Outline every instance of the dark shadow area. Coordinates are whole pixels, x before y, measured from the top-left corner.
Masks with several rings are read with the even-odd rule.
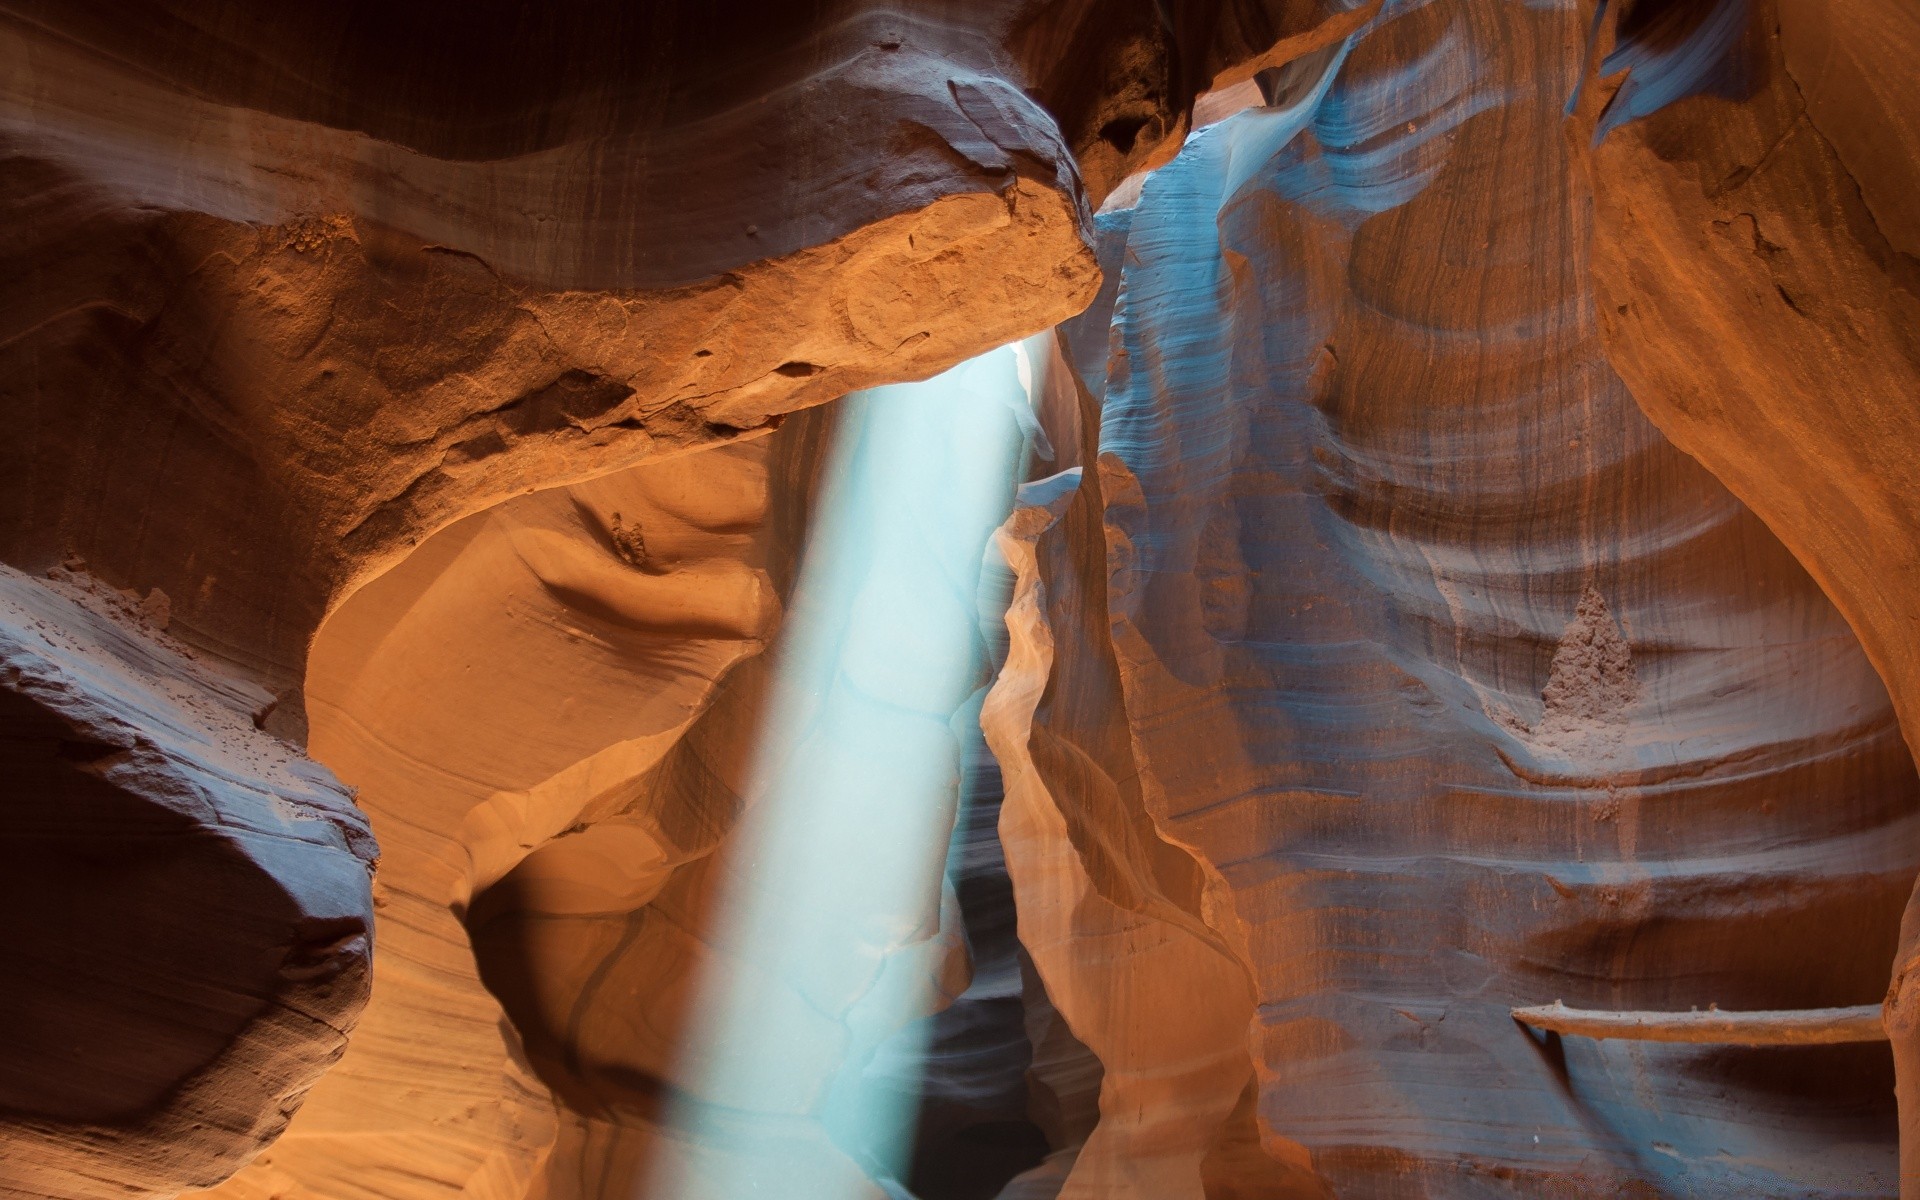
[[[972,985],[951,1007],[931,1018],[920,1083],[921,1104],[907,1183],[919,1200],[992,1200],[1013,1177],[1039,1164],[1051,1149],[1043,1130],[1029,1117],[1028,1069],[1032,1061],[1018,953],[1015,899],[998,833],[1003,787],[998,767],[976,730],[966,758],[962,804],[949,852],[948,873],[959,900],[973,968]]]
[[[0,1107],[64,1121],[109,1123],[126,1120],[159,1105],[175,1087],[217,1058],[276,991],[295,915],[283,891],[233,843],[196,821],[112,784],[95,772],[121,751],[78,736],[65,722],[19,693],[0,693],[0,965],[0,1025],[9,1035],[0,1051]]]

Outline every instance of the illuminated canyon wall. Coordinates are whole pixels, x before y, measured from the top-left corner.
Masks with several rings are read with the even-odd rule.
[[[1897,0],[1298,0],[482,5],[0,3],[0,412],[0,838],[1,1196],[604,1200],[765,1193],[929,1200],[1920,1196],[1920,1020],[1911,994],[1920,797],[1914,766],[1920,361],[1920,14]],[[775,875],[743,831],[773,792],[756,766],[783,718],[806,588],[856,391],[929,378],[1021,337],[1020,385],[983,401],[1022,478],[990,543],[928,558],[924,592],[856,593],[972,645],[972,674],[927,692],[904,634],[896,673],[855,688],[879,712],[892,688],[941,697],[913,728],[951,779],[930,814],[951,848],[889,930],[848,929],[868,965],[850,987],[724,931],[732,896]],[[1869,1011],[1884,1000],[1889,1039],[1826,1045],[1678,1044],[1539,1033],[1511,1015],[1534,1004],[1626,1013]],[[689,1057],[718,979],[763,988],[807,1088],[761,1096],[718,1092]],[[816,864],[851,893],[901,852],[878,821]],[[913,1125],[904,1162],[833,1115],[856,1084]],[[900,495],[936,496],[986,445],[946,434]],[[921,1017],[875,1016],[897,994]]]

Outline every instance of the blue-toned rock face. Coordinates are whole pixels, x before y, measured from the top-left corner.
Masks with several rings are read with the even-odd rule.
[[[1136,208],[1103,217],[1112,309],[1072,326],[1074,353],[1100,400],[1097,523],[1058,524],[1037,543],[1052,627],[1092,628],[1112,653],[1137,805],[1199,883],[1158,878],[1165,936],[1204,944],[1248,981],[1240,1028],[1222,1018],[1218,1037],[1247,1039],[1260,1133],[1307,1177],[1342,1196],[1873,1195],[1894,1189],[1891,1061],[1883,1044],[1770,1051],[1539,1040],[1512,1022],[1510,1007],[1555,1001],[1602,1010],[1779,1009],[1875,1004],[1885,992],[1902,908],[1920,856],[1919,790],[1886,693],[1841,616],[1758,518],[1647,422],[1606,360],[1589,280],[1590,206],[1582,140],[1568,133],[1563,110],[1584,68],[1586,17],[1574,7],[1439,1],[1396,6],[1284,109],[1252,110],[1200,134],[1145,184]],[[1169,1025],[1193,1010],[1181,987],[1132,958],[1086,960],[1070,941],[1084,914],[1057,916],[1064,942],[1040,970],[1070,1023],[1075,991],[1122,993]],[[1224,1117],[1240,1084],[1223,1071],[1203,1083],[1200,1048],[1136,1037],[1107,1047],[1108,1112],[1182,1070],[1191,1111]],[[1036,774],[1067,819],[1096,809],[1060,766]],[[1092,1163],[1095,1139],[1077,1170],[1123,1196],[1133,1148]],[[1139,877],[1080,848],[1076,864],[1100,890]],[[1075,676],[1055,663],[1053,707]],[[1033,737],[1062,723],[1042,707]]]

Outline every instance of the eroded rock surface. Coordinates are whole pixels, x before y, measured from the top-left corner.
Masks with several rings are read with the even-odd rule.
[[[1103,179],[1177,145],[1192,97],[1219,74],[1253,70],[1344,32],[1358,17],[1322,0],[1203,5],[1167,27],[1152,4],[1097,4],[877,5],[574,5],[546,14],[499,7],[183,4],[11,4],[0,17],[0,131],[8,150],[1,337],[8,409],[17,411],[0,556],[36,568],[76,549],[117,584],[167,590],[183,630],[291,689],[317,622],[337,600],[444,525],[519,492],[594,477],[660,452],[720,441],[870,383],[923,376],[1079,311],[1095,286],[1078,152]]]
[[[1914,635],[1920,567],[1920,512],[1911,483],[1920,359],[1920,116],[1911,79],[1920,15],[1902,3],[1760,1],[1634,7],[1596,28],[1596,73],[1580,124],[1590,134],[1596,229],[1593,268],[1609,355],[1651,419],[1762,516],[1827,590],[1886,682],[1910,745],[1920,744],[1920,660]],[[1887,998],[1902,1096],[1902,1195],[1920,1195],[1920,1030],[1913,993],[1920,929],[1910,912]]]
[[[1561,116],[1583,69],[1581,13],[1464,1],[1396,6],[1315,74],[1303,62],[1274,107],[1214,126],[1146,182],[1138,207],[1101,218],[1119,268],[1111,325],[1094,313],[1072,335],[1102,411],[1085,483],[1034,540],[1028,599],[1002,687],[1032,698],[988,721],[1003,760],[1031,759],[1003,818],[1026,939],[1052,995],[1106,1068],[1101,1119],[1062,1195],[1199,1195],[1229,1145],[1240,1081],[1257,1075],[1258,1139],[1276,1177],[1263,1195],[1861,1195],[1894,1188],[1890,1066],[1884,1047],[1722,1052],[1535,1041],[1511,1021],[1509,1005],[1554,1001],[1600,1008],[1792,1008],[1873,1002],[1917,861],[1916,780],[1885,691],[1838,611],[1759,519],[1648,424],[1608,365],[1595,318],[1582,154]]]
[[[573,1161],[555,1144],[595,1116],[638,1101],[624,1080],[671,1053],[671,1021],[648,1034],[651,1008],[684,1003],[687,981],[643,954],[628,978],[614,972],[637,917],[683,863],[708,853],[737,805],[728,737],[751,735],[726,723],[737,704],[703,718],[730,669],[761,648],[780,610],[769,568],[766,441],[654,462],[594,483],[534,495],[453,526],[358,594],[329,621],[318,642],[310,676],[314,753],[353,779],[384,850],[375,995],[345,1060],[319,1086],[285,1138],[217,1193],[235,1196],[333,1196],[374,1193],[403,1176],[410,1194],[518,1196]],[[577,1115],[563,1119],[548,1089],[561,1093]],[[753,696],[757,673],[732,684]]]
[[[979,722],[1006,780],[1003,806],[965,711],[953,721],[977,807],[955,841],[959,887],[890,958],[953,1001],[874,1060],[926,1103],[914,1191],[1003,1200],[1447,1196],[1888,1196],[1895,1187],[1891,1062],[1881,1045],[1725,1051],[1536,1039],[1506,1014],[1553,1000],[1603,1009],[1824,1008],[1888,1000],[1912,1154],[1919,1148],[1912,919],[1897,931],[1920,854],[1911,759],[1920,545],[1909,482],[1917,366],[1915,16],[1895,0],[1559,4],[1305,0],[474,5],[14,2],[0,6],[0,560],[61,579],[0,573],[0,847],[8,857],[6,1027],[39,1031],[0,1054],[0,1191],[75,1199],[213,1185],[289,1132],[214,1194],[242,1198],[635,1196],[667,1159],[702,1171],[701,1148],[660,1136],[666,1107],[688,1100],[681,1042],[702,976],[759,970],[710,937],[764,716],[775,639],[826,447],[823,402],[867,384],[919,376],[1064,318],[1063,371],[1022,426],[1042,460],[999,544],[1015,577],[1004,666]],[[803,1170],[873,1200],[899,1191],[777,1098],[748,1114],[766,1180]],[[371,902],[369,821],[387,851]],[[803,1049],[825,1062],[846,1011]]]
[[[1326,0],[1248,0],[1191,7],[1169,24],[1152,3],[568,5],[537,11],[517,6],[20,3],[0,7],[0,402],[10,432],[0,456],[0,560],[38,573],[78,554],[103,583],[164,598],[174,635],[268,691],[256,706],[264,731],[304,742],[310,643],[326,614],[404,560],[438,564],[432,536],[523,492],[608,477],[634,464],[765,434],[785,415],[868,384],[922,376],[1078,311],[1096,287],[1082,164],[1096,187],[1177,145],[1198,90],[1310,48],[1362,19]],[[553,683],[509,698],[486,745],[445,730],[456,711],[415,678],[385,679],[394,696],[329,701],[374,714],[376,740],[412,747],[424,779],[394,780],[338,731],[321,751],[381,805],[417,802],[395,855],[396,900],[394,973],[429,962],[458,981],[424,1001],[401,985],[369,1022],[365,1052],[455,1105],[445,1113],[400,1092],[342,1118],[451,1123],[419,1172],[462,1188],[534,1169],[500,1148],[546,1144],[538,1131],[463,1133],[474,1122],[550,1119],[543,1086],[582,1075],[551,1060],[527,964],[514,965],[517,913],[590,903],[564,882],[582,861],[640,851],[592,837],[521,863],[567,807],[666,756],[732,662],[756,648],[773,611],[758,566],[675,566],[675,545],[617,506],[580,521],[540,516],[514,536],[532,599],[508,623],[585,608],[559,645],[483,631],[494,612],[450,610],[469,624],[417,637],[448,656],[422,675],[523,652],[554,655]],[[529,1039],[516,1082],[471,1084],[469,1066],[510,1059],[452,910],[467,911],[492,983]],[[526,793],[476,838],[435,824],[447,786],[467,799],[479,779],[486,795]],[[273,1096],[254,1132],[278,1127],[312,1071],[256,1061],[236,1088]],[[625,689],[661,688],[638,706],[590,684],[595,667],[566,656],[603,626]],[[207,1183],[246,1156],[228,1150],[170,1176],[159,1158],[128,1169],[142,1191]],[[366,629],[401,660],[424,616],[389,612]],[[443,869],[410,840],[418,827],[474,853],[472,866]],[[694,512],[735,504],[731,469],[690,486]],[[645,866],[613,891],[645,891]],[[193,724],[160,708],[142,719]]]
[[[996,72],[980,36],[931,37],[914,21],[874,42],[834,26],[771,50],[743,45],[719,92],[648,108],[674,81],[641,74],[533,103],[498,84],[496,127],[464,131],[451,105],[488,76],[460,58],[377,67],[369,30],[310,12],[333,36],[289,16],[265,24],[265,45],[223,44],[218,11],[162,21],[162,6],[97,25],[64,4],[40,19],[75,35],[63,39],[16,15],[6,29],[4,125],[11,160],[4,331],[9,408],[29,413],[10,449],[3,555],[34,566],[76,549],[116,581],[173,595],[179,624],[252,668],[296,680],[313,627],[336,600],[442,526],[516,493],[600,475],[662,451],[721,441],[862,385],[927,373],[1076,311],[1094,286],[1078,175],[1049,117]],[[335,80],[339,95],[302,96],[312,55],[331,42],[374,78]],[[654,53],[670,63],[709,43],[696,28],[660,32]],[[509,53],[516,31],[464,19],[476,53]],[[180,47],[197,39],[256,61],[236,77]],[[602,51],[587,22],[553,35]],[[619,118],[638,107],[652,115],[639,130]]]
[[[0,1006],[10,1045],[0,1059],[0,1195],[33,1197],[146,1194],[217,1182],[279,1134],[307,1089],[340,1054],[367,992],[374,931],[370,881],[376,850],[366,821],[337,777],[255,726],[271,695],[201,662],[143,621],[140,604],[75,571],[53,584],[0,567],[0,956],[6,963]]]

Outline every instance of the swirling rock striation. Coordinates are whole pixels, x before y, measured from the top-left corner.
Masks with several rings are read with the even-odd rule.
[[[389,38],[352,9],[295,5],[249,23],[244,4],[178,15],[158,4],[102,17],[84,5],[18,10],[6,22],[3,128],[9,151],[4,340],[9,410],[17,413],[0,554],[36,568],[76,549],[118,583],[168,591],[181,629],[284,686],[297,681],[310,634],[331,605],[440,527],[518,492],[592,477],[664,451],[726,440],[863,384],[927,373],[1074,311],[1094,284],[1079,179],[1050,119],[1003,76],[981,34],[876,12],[850,23],[769,23],[780,48],[710,39],[688,5],[681,28],[628,29],[603,7],[579,10],[536,44],[621,69],[541,72],[512,19],[414,10],[415,18],[466,30],[418,59],[394,59]],[[615,59],[625,31],[651,50]],[[484,68],[503,55],[519,65],[503,79]]]
[[[1082,160],[1098,182],[1172,149],[1194,94],[1221,73],[1254,69],[1342,32],[1359,18],[1331,0],[1240,0],[1190,7],[1168,24],[1153,3],[837,4],[337,4],[15,2],[0,13],[0,405],[10,433],[0,454],[0,560],[37,573],[78,554],[103,584],[166,597],[173,636],[269,692],[256,706],[264,732],[305,742],[310,648],[326,615],[406,561],[450,571],[432,537],[519,495],[765,434],[787,414],[867,384],[925,375],[1077,311],[1095,288]],[[421,1165],[382,1159],[379,1170],[483,1190],[527,1177],[531,1160],[487,1147],[545,1145],[546,1087],[581,1075],[551,1056],[518,952],[482,946],[490,981],[526,1028],[526,1062],[501,1038],[453,909],[503,944],[551,887],[589,838],[526,866],[522,854],[567,831],[541,824],[590,791],[658,763],[769,619],[752,565],[719,580],[675,565],[634,511],[549,514],[469,549],[466,563],[536,562],[486,594],[511,615],[451,606],[466,626],[418,635],[446,660],[417,660],[397,609],[357,629],[379,646],[424,674],[385,680],[378,737],[418,757],[398,767],[330,732],[321,755],[361,786],[383,836],[395,835],[381,942],[393,951],[394,1002],[361,1033],[367,1055],[421,1074],[378,1106],[346,1101],[319,1125],[372,1115],[445,1126]],[[487,704],[418,690],[447,661],[478,669],[515,647],[553,656],[552,681],[590,678],[562,704],[560,684],[505,698],[483,742],[445,729],[448,714]],[[227,1055],[233,1095],[268,1095],[243,1146],[258,1146],[338,1046],[332,1030],[281,1063]],[[547,790],[460,867],[464,833],[442,823],[483,794]],[[163,1155],[128,1169],[138,1191],[207,1183],[246,1155],[232,1148],[169,1176]],[[736,508],[734,460],[721,458],[702,501]],[[702,846],[701,817],[669,806],[681,834]],[[159,708],[141,719],[199,729],[197,717]],[[432,1028],[447,1069],[421,1061]],[[407,1088],[446,1097],[452,1109],[415,1103]],[[343,987],[342,1029],[364,991]],[[569,631],[542,642],[514,621]],[[636,652],[635,629],[667,640]],[[333,682],[312,694],[345,705]]]
[[[0,134],[7,147],[0,336],[15,427],[0,556],[37,569],[76,549],[120,585],[167,590],[182,630],[288,689],[292,717],[307,638],[330,606],[440,527],[516,493],[600,475],[663,451],[716,442],[867,384],[922,376],[1078,311],[1095,286],[1078,152],[1126,153],[1107,175],[1177,144],[1192,97],[1215,76],[1308,50],[1358,19],[1329,0],[1248,0],[1197,7],[1169,27],[1143,2],[1115,23],[1099,4],[995,3],[956,14],[937,4],[721,5],[410,5],[52,4],[21,0],[0,11]]]
[[[1023,641],[1076,645],[1002,681],[1042,699],[998,733],[1057,815],[1052,866],[1009,853],[1023,914],[1074,913],[1052,936],[1109,946],[1112,918],[1056,900],[1059,880],[1076,875],[1153,936],[1108,953],[1033,952],[1051,993],[1107,1068],[1101,1123],[1118,1137],[1175,1103],[1231,1140],[1230,1012],[1202,1047],[1185,990],[1149,960],[1179,939],[1248,989],[1238,1043],[1257,1071],[1260,1145],[1299,1195],[1861,1195],[1893,1188],[1889,1064],[1879,1047],[1728,1051],[1536,1042],[1511,1021],[1511,1006],[1553,1001],[1609,1009],[1816,1008],[1874,1001],[1917,861],[1916,780],[1885,692],[1839,612],[1755,516],[1644,420],[1605,358],[1587,265],[1591,236],[1582,152],[1562,134],[1562,108],[1582,74],[1585,31],[1575,11],[1441,0],[1394,7],[1343,51],[1300,66],[1269,108],[1214,126],[1147,182],[1137,208],[1102,219],[1121,265],[1111,318],[1068,331],[1101,405],[1096,470],[1037,545]],[[1089,786],[1085,754],[1047,764],[1063,703],[1083,696],[1081,747],[1104,741],[1106,789]],[[1074,1169],[1091,1194],[1111,1194],[1139,1157],[1097,1158],[1098,1130]],[[1184,1182],[1139,1194],[1198,1195],[1203,1173],[1182,1164]],[[1133,849],[1113,838],[1115,805],[1141,832]],[[1072,683],[1105,652],[1112,684]]]
[[[579,1143],[650,1113],[688,994],[693,935],[649,908],[678,875],[710,853],[738,809],[739,746],[750,744],[762,676],[753,664],[780,611],[774,574],[787,570],[769,532],[799,517],[760,440],[648,463],[602,480],[529,496],[456,524],[348,600],[320,631],[309,677],[314,753],[352,779],[383,848],[375,993],[345,1058],[316,1088],[284,1138],[214,1194],[233,1197],[378,1195],[574,1195],[590,1185],[572,1173],[603,1169]],[[807,444],[804,416],[781,433],[783,444]]]
[[[1884,1196],[1894,1187],[1889,1058],[1876,1045],[1729,1050],[1537,1040],[1507,1013],[1551,1001],[1613,1011],[1858,1009],[1884,994],[1915,1154],[1914,919],[1897,929],[1919,856],[1912,763],[1915,521],[1907,492],[1917,366],[1915,16],[1893,0],[1699,0],[1582,5],[1314,0],[468,5],[14,2],[0,6],[0,560],[56,579],[0,572],[0,709],[12,1042],[0,1062],[0,1188],[32,1196],[164,1194],[221,1180],[282,1130],[289,1135],[219,1190],[231,1197],[628,1195],[683,1146],[659,1137],[661,1105],[688,1099],[676,1045],[701,971],[755,969],[705,934],[763,719],[771,644],[806,526],[827,423],[794,413],[866,384],[922,375],[1064,317],[1064,374],[1037,416],[1056,475],[1029,485],[1001,543],[1016,576],[1005,668],[980,720],[1007,789],[975,758],[976,807],[956,846],[960,894],[891,956],[954,999],[909,1036],[932,1039],[917,1190],[1027,1197]],[[769,1101],[766,1175],[803,1166],[879,1195],[844,1145]],[[1183,143],[1202,88],[1262,105]],[[376,909],[378,989],[341,1064],[287,1122],[365,1004]],[[388,851],[371,899],[369,820]]]
[[[1920,613],[1920,513],[1912,487],[1912,449],[1920,433],[1910,399],[1920,383],[1920,118],[1910,76],[1920,44],[1920,16],[1909,5],[1863,0],[1726,2],[1630,8],[1596,27],[1595,66],[1580,124],[1590,135],[1596,230],[1592,261],[1608,354],[1651,419],[1763,517],[1834,599],[1888,686],[1910,746],[1920,744],[1920,662],[1912,629]],[[1920,924],[1910,906],[1886,1001],[1900,1077],[1903,1197],[1920,1196],[1920,972]]]

